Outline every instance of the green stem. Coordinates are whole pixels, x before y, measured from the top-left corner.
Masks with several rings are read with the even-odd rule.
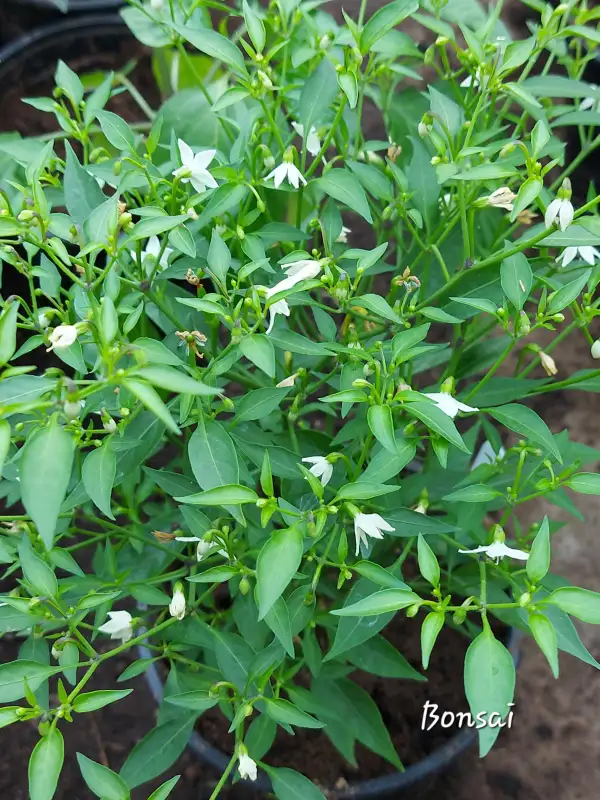
[[[227,781],[230,774],[234,767],[237,757],[235,751],[215,788],[211,794],[209,800],[216,800],[222,789]]]

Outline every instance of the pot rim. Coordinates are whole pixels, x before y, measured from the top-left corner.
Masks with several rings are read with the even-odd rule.
[[[62,12],[56,6],[52,0],[16,0],[16,4],[51,9],[59,13],[65,13],[67,14],[94,11],[98,11],[104,9],[117,8],[125,5],[125,0],[69,0],[69,7],[67,12]]]
[[[76,32],[82,35],[102,35],[117,28],[129,31],[124,21],[119,14],[108,13],[77,17],[70,16],[54,22],[37,27],[19,37],[0,48],[0,81],[21,61],[31,56],[31,49],[35,52],[42,50],[53,42],[54,37]]]
[[[329,800],[367,800],[371,798],[386,797],[414,786],[426,778],[434,776],[454,761],[476,741],[477,731],[466,727],[420,761],[407,767],[404,772],[393,773],[353,784],[341,791],[331,790],[326,793]],[[230,758],[203,738],[197,730],[193,730],[187,745],[200,760],[209,764],[222,771],[226,769]],[[153,661],[149,666],[144,675],[147,684],[157,704],[161,703],[164,687],[156,665]],[[517,667],[520,660],[523,634],[519,629],[509,628],[507,646]],[[271,782],[264,773],[259,772],[258,779],[247,788],[267,792],[271,791]],[[151,658],[152,654],[148,648],[143,645],[137,647],[140,658]]]

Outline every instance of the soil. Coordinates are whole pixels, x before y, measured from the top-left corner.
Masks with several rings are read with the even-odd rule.
[[[424,703],[428,700],[439,705],[440,709],[456,712],[468,710],[461,681],[456,678],[462,674],[464,657],[469,641],[463,634],[446,628],[440,635],[430,662],[426,682],[387,679],[356,671],[350,677],[367,691],[378,705],[393,742],[405,766],[418,762],[448,740],[456,731],[436,727],[429,731],[420,731]],[[395,768],[383,759],[361,745],[357,746],[357,769],[346,763],[327,737],[319,730],[297,729],[293,739],[281,729],[268,756],[269,765],[289,767],[301,771],[322,787],[343,787],[348,784],[396,772]],[[417,670],[421,670],[420,659],[420,625],[398,614],[383,633]],[[231,735],[227,733],[228,723],[218,709],[211,709],[200,718],[198,727],[203,737],[226,753],[231,750]],[[309,679],[301,675],[296,682],[309,688]]]
[[[423,787],[402,796],[427,800],[591,800],[598,796],[600,723],[598,671],[569,656],[561,655],[561,678],[555,682],[540,651],[527,639],[517,681],[515,721],[512,730],[503,732],[488,758],[480,761],[474,748],[466,753],[448,770]],[[382,709],[393,710],[387,717],[395,745],[407,765],[439,745],[439,732],[419,733],[423,702],[430,700],[449,710],[464,710],[461,673],[466,641],[456,632],[444,631],[432,656],[427,683],[387,681],[370,677],[362,684],[371,691]],[[156,716],[156,707],[142,677],[131,682],[132,695],[93,714],[76,716],[72,725],[63,725],[67,754],[55,800],[94,800],[82,781],[75,757],[76,750],[117,770],[135,743],[151,729]],[[600,504],[596,497],[579,495],[576,502],[587,520],[583,525],[546,502],[533,502],[524,508],[524,524],[545,514],[568,523],[553,541],[553,571],[595,591],[600,591],[599,546]],[[270,756],[271,763],[295,767],[331,786],[340,778],[353,782],[358,778],[349,768],[342,772],[337,753],[319,733],[304,732],[292,739],[282,734]],[[29,59],[26,66],[31,81],[25,90],[18,76],[3,83],[0,130],[17,129],[25,136],[54,130],[53,118],[21,104],[18,97],[46,95],[52,90],[52,71]],[[556,433],[568,426],[573,439],[600,447],[596,394],[575,392],[539,399],[535,407]],[[143,47],[112,36],[102,44],[87,43],[72,53],[64,43],[57,54],[78,71],[120,67],[132,57],[143,56],[135,81],[151,104],[154,84]],[[11,726],[2,736],[4,758],[0,762],[0,797],[27,800],[27,761],[38,736],[34,722]],[[182,775],[172,796],[178,800],[207,800],[219,776],[187,750],[163,777],[131,793],[134,800],[144,800],[167,776]],[[29,26],[45,21],[43,11],[19,10],[2,0],[0,7],[0,40],[6,41]],[[587,342],[582,337],[579,343],[571,341],[554,352],[562,378],[579,369],[593,367]],[[402,623],[385,633],[418,669],[418,641],[406,635]],[[108,662],[88,688],[114,688],[116,679],[129,662],[118,658]],[[356,750],[362,779],[391,770],[388,764],[360,747]],[[205,735],[227,752],[231,748],[210,714],[206,714],[201,726]],[[600,659],[600,628],[581,626],[581,637],[591,653]],[[19,644],[6,637],[0,641],[0,661],[15,659]],[[221,796],[230,800],[251,796],[251,786],[238,784]],[[136,106],[112,108],[132,121],[140,118]],[[359,0],[345,0],[344,8],[355,17]],[[515,28],[523,23],[513,14],[510,1],[504,6]],[[384,4],[382,0],[370,0],[370,11]]]

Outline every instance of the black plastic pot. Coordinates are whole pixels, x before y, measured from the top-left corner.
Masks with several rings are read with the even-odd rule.
[[[421,761],[408,767],[404,772],[392,774],[354,784],[342,790],[329,790],[327,794],[328,800],[372,800],[389,797],[414,797],[417,786],[431,780],[448,767],[464,752],[475,743],[477,736],[476,730],[465,728]],[[197,731],[193,731],[189,741],[189,748],[203,762],[210,765],[219,771],[224,772],[231,758],[206,741]],[[152,663],[145,673],[146,681],[157,704],[161,702],[163,694],[163,686],[156,664]],[[520,645],[523,635],[515,629],[510,629],[507,645],[517,666],[520,659]],[[248,785],[249,793],[256,791],[266,793],[272,791],[270,781],[266,775],[259,773],[257,781]],[[138,651],[141,658],[152,658],[152,653],[145,647],[139,646]]]
[[[75,13],[103,11],[108,11],[125,5],[125,0],[69,0],[67,13]],[[58,10],[56,4],[50,0],[11,0],[12,4],[19,6],[32,6],[40,8]]]

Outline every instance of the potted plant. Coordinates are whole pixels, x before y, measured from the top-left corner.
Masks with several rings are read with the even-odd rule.
[[[520,505],[542,497],[569,511],[576,507],[566,490],[597,495],[600,477],[584,468],[598,452],[550,429],[529,403],[555,390],[598,391],[600,346],[589,332],[596,314],[600,228],[596,196],[572,197],[561,129],[580,125],[584,153],[595,149],[587,132],[597,112],[578,108],[582,97],[596,98],[598,89],[576,79],[584,65],[583,48],[560,51],[567,37],[593,38],[584,9],[546,11],[531,38],[513,43],[498,35],[494,14],[475,31],[462,23],[459,36],[441,12],[419,13],[416,0],[395,0],[369,16],[366,2],[342,27],[311,3],[279,0],[266,11],[244,2],[215,28],[196,2],[132,3],[124,16],[134,33],[169,65],[173,96],[136,129],[106,106],[118,91],[110,74],[90,90],[67,64],[58,63],[54,97],[34,100],[66,135],[19,143],[16,177],[1,182],[0,234],[3,271],[21,276],[25,290],[3,298],[0,320],[2,493],[6,499],[0,553],[13,582],[0,601],[0,627],[25,637],[17,660],[0,665],[1,725],[37,720],[41,735],[28,764],[32,800],[53,797],[64,760],[63,729],[74,717],[122,700],[129,688],[89,689],[106,662],[143,644],[146,649],[120,679],[148,672],[165,689],[156,726],[133,748],[119,772],[79,754],[82,776],[94,795],[120,798],[167,771],[205,720],[229,753],[210,800],[233,778],[270,788],[280,800],[385,796],[403,786],[399,728],[411,696],[423,698],[415,726],[431,731],[449,715],[462,744],[476,731],[483,756],[512,718],[516,666],[506,645],[510,627],[532,635],[558,676],[558,649],[591,661],[569,618],[600,623],[600,596],[550,573],[551,540],[560,525],[544,516],[528,529],[520,523]],[[459,664],[440,684],[464,688],[468,707],[430,708],[428,691],[415,696],[431,661],[446,652]],[[591,367],[575,375],[551,357],[556,344],[569,335],[588,338]],[[423,56],[395,26],[413,17],[438,37]],[[310,756],[310,748],[340,756],[331,781]],[[434,81],[410,90],[422,60],[437,73]],[[370,783],[369,750],[393,777]],[[375,114],[385,132],[375,141],[362,133]],[[388,694],[392,679],[406,686],[404,703]],[[175,775],[150,796],[165,799],[178,781]],[[50,702],[39,692],[51,681]]]

